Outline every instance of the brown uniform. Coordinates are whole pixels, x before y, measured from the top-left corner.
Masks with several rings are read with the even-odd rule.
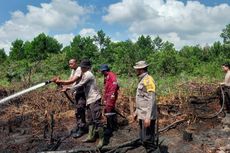
[[[151,152],[156,149],[154,147],[155,135],[155,123],[157,115],[156,97],[155,90],[155,83],[152,77],[147,73],[144,73],[139,76],[140,81],[137,88],[136,95],[136,110],[135,112],[139,120],[140,131],[139,132],[140,138],[143,143],[144,147],[145,147],[147,152]],[[144,127],[144,121],[145,119],[149,119],[151,120],[150,125],[149,127]]]
[[[93,75],[91,71],[86,71],[82,76],[82,78],[80,82],[72,87],[70,88],[73,89],[77,89],[81,87],[84,87],[84,91],[86,98],[87,117],[89,124],[89,125],[94,124],[96,127],[101,126],[101,122],[100,121],[102,113],[101,110],[101,105],[100,107],[101,101],[101,96],[99,92],[99,89],[97,88],[95,76]]]
[[[138,77],[140,77],[140,81],[137,88],[136,95],[136,113],[139,119],[143,120],[147,118],[150,119],[154,120],[156,119],[157,111],[156,102],[155,87],[155,83],[153,79],[149,74],[145,73]]]

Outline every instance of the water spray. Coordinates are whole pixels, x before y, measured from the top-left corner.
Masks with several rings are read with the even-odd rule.
[[[53,81],[47,80],[49,81],[46,81],[42,83],[40,83],[31,87],[27,89],[25,89],[12,95],[11,95],[0,100],[0,104],[2,104],[12,99],[24,94],[39,88],[51,83]]]

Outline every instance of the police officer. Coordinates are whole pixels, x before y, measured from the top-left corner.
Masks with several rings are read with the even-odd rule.
[[[139,133],[141,141],[143,145],[148,153],[154,152],[155,148],[155,143],[154,145],[155,139],[155,125],[157,113],[156,98],[156,92],[155,94],[156,88],[155,83],[153,78],[149,75],[147,70],[148,66],[148,64],[144,61],[138,61],[134,67],[134,68],[139,79],[138,88],[137,86],[136,95],[136,110],[134,114],[134,121],[137,117],[138,118],[139,124]]]

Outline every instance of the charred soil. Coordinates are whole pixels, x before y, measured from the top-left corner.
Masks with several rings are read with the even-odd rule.
[[[118,130],[114,132],[108,143],[102,150],[98,150],[95,143],[81,143],[86,136],[75,140],[70,134],[75,125],[75,106],[70,103],[64,94],[53,89],[45,88],[46,89],[31,92],[0,106],[0,138],[0,152],[36,152],[55,151],[84,152],[128,152],[137,153],[144,152],[144,148],[136,141],[138,137],[138,124],[129,122],[131,121],[132,108],[134,104],[134,97],[124,96],[121,91],[117,104],[117,109],[126,119],[118,115],[118,120],[119,126]],[[162,97],[158,97],[159,131],[159,142],[161,142],[161,152],[180,153],[230,152],[230,123],[229,125],[230,116],[217,116],[211,119],[201,119],[194,114],[194,109],[189,103],[189,96],[198,96],[197,92],[191,93],[187,96],[182,93],[190,88],[195,88],[191,91],[198,91],[197,86],[201,87],[203,85],[191,84],[186,85],[182,85],[183,91],[176,96]],[[201,96],[209,96],[215,87],[208,85],[198,92]],[[0,100],[13,92],[2,88],[0,91]],[[185,140],[185,134],[189,134],[190,139]],[[210,93],[200,93],[205,90],[207,91],[212,90]]]

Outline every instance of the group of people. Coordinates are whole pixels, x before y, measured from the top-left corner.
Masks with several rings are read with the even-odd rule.
[[[70,59],[69,62],[69,66],[72,71],[70,76],[68,80],[63,80],[58,77],[53,78],[52,81],[57,84],[62,86],[62,91],[65,92],[69,90],[73,91],[75,95],[75,99],[76,109],[75,113],[76,119],[76,127],[72,131],[72,135],[74,138],[78,138],[85,134],[88,130],[88,134],[86,138],[83,142],[92,142],[96,141],[96,133],[98,134],[99,140],[97,146],[100,149],[105,143],[105,135],[112,135],[113,131],[117,129],[117,119],[115,106],[118,95],[119,86],[116,74],[112,72],[107,64],[102,64],[100,67],[100,71],[104,76],[104,81],[103,98],[101,95],[97,86],[95,77],[91,71],[92,66],[90,61],[86,59],[81,61],[79,67],[76,59]],[[148,73],[148,64],[144,61],[138,61],[134,67],[134,68],[139,79],[139,83],[137,88],[136,99],[136,110],[133,116],[134,120],[138,119],[140,128],[140,137],[147,152],[151,152],[154,148],[155,124],[157,112],[156,104],[155,83],[152,77]],[[102,120],[102,113],[106,116],[107,122],[105,129]]]
[[[118,95],[119,86],[116,74],[111,71],[108,65],[104,64],[100,65],[100,71],[104,76],[104,83],[103,98],[101,95],[98,88],[96,83],[96,79],[94,75],[91,71],[92,66],[90,61],[86,59],[81,61],[79,67],[76,59],[70,59],[69,62],[69,66],[72,71],[70,77],[66,80],[62,80],[58,77],[51,80],[59,85],[62,85],[62,91],[70,90],[74,92],[75,96],[76,108],[75,114],[76,118],[76,127],[72,131],[72,135],[74,138],[78,138],[88,132],[87,138],[82,142],[92,142],[96,141],[96,133],[98,133],[99,139],[97,146],[100,149],[105,143],[105,135],[111,135],[117,127],[117,119],[115,106]],[[139,133],[140,139],[143,145],[147,152],[152,152],[156,149],[155,142],[155,127],[157,115],[156,92],[156,87],[155,82],[151,75],[148,74],[148,64],[144,61],[138,61],[133,67],[135,70],[139,80],[137,87],[136,94],[136,109],[133,115],[133,121],[138,119],[139,125]],[[226,73],[225,80],[221,85],[224,86],[226,105],[227,112],[230,113],[230,64],[223,64],[223,69]],[[101,119],[103,113],[106,115],[107,122],[105,130]]]
[[[52,80],[54,82],[59,85],[62,85],[62,91],[66,93],[66,90],[71,90],[74,92],[75,96],[76,112],[75,110],[76,122],[76,127],[71,131],[74,138],[78,138],[85,134],[88,130],[88,135],[84,142],[92,142],[96,141],[96,134],[97,132],[99,137],[99,141],[96,147],[101,148],[105,143],[104,138],[105,134],[111,135],[116,125],[116,119],[115,106],[116,100],[118,96],[118,90],[119,88],[116,75],[110,71],[109,67],[105,64],[101,65],[100,70],[104,77],[104,93],[102,98],[96,83],[96,79],[91,70],[91,62],[88,60],[82,60],[79,67],[76,59],[70,59],[69,62],[69,66],[72,70],[71,74],[68,80],[62,80],[58,77]],[[101,120],[102,114],[102,110],[104,110],[104,113],[107,114],[107,128],[104,130],[103,124]],[[103,104],[101,101],[103,99]],[[87,117],[87,122],[85,121]]]

